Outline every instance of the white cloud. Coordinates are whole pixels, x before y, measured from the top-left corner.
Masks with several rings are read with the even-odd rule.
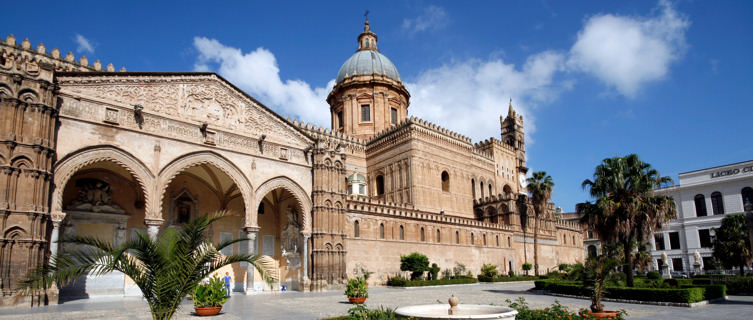
[[[94,47],[91,42],[82,35],[80,34],[76,34],[75,38],[75,42],[79,45],[78,46],[76,50],[79,53],[85,52],[92,53],[94,52]]]
[[[431,6],[426,7],[420,15],[412,19],[404,18],[402,28],[410,32],[414,33],[432,29],[434,30],[443,28],[446,24],[447,18],[447,14],[443,8],[431,5]]]
[[[577,41],[571,48],[568,64],[572,69],[589,73],[596,77],[627,97],[634,97],[645,84],[662,79],[668,74],[670,65],[683,55],[686,47],[685,32],[690,24],[689,20],[676,12],[668,1],[661,0],[656,11],[658,14],[652,17],[633,17],[604,14],[595,15],[587,20],[584,27],[578,34]]]
[[[564,67],[565,57],[559,53],[548,51],[530,56],[520,69],[499,59],[481,60],[472,60],[454,63],[422,72],[414,82],[405,84],[411,93],[411,101],[410,110],[412,114],[468,136],[477,141],[491,137],[499,138],[500,130],[499,115],[506,116],[509,98],[513,98],[513,107],[518,113],[523,114],[526,125],[526,135],[535,130],[531,109],[540,103],[550,101],[560,92],[569,88],[569,82],[554,82],[555,75]]]
[[[268,50],[260,47],[248,53],[244,53],[239,49],[226,46],[216,40],[203,37],[194,37],[194,47],[200,52],[193,70],[198,71],[209,71],[216,70],[219,74],[284,116],[296,117],[302,120],[329,127],[330,122],[329,107],[326,101],[327,95],[334,85],[334,80],[330,80],[326,86],[313,88],[307,83],[301,80],[281,80],[279,70],[274,54]]]

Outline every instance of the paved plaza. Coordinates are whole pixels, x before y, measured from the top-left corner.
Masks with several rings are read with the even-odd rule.
[[[462,303],[493,304],[505,304],[505,299],[514,299],[520,296],[524,297],[532,307],[545,307],[557,300],[569,308],[576,309],[587,307],[591,301],[586,300],[531,294],[527,290],[533,287],[533,282],[518,282],[516,283],[498,283],[400,289],[396,288],[378,287],[371,288],[367,306],[374,307],[381,305],[393,308],[406,305],[421,304],[444,303],[451,294],[458,296]],[[288,292],[250,296],[237,295],[232,297],[223,309],[223,314],[212,319],[317,319],[345,314],[350,307],[345,296],[339,292],[310,293]],[[147,304],[138,298],[100,298],[69,301],[59,305],[31,309],[27,307],[0,309],[0,319],[106,319],[110,320],[129,319],[150,319]],[[627,304],[606,302],[607,309],[623,308],[629,311],[628,319],[749,319],[753,306],[753,296],[731,296],[728,301],[693,308]],[[197,318],[192,315],[193,308],[190,301],[186,301],[179,313],[178,319]]]

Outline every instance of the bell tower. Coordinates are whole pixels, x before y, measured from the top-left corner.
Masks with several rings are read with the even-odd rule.
[[[516,152],[517,163],[518,167],[526,167],[524,131],[523,116],[516,113],[512,106],[512,103],[510,99],[508,110],[508,114],[504,119],[500,115],[501,131],[501,136],[503,143],[513,147]]]
[[[398,71],[392,62],[385,56],[380,53],[377,46],[378,36],[371,31],[369,21],[365,20],[363,32],[357,37],[358,45],[356,52],[346,61],[338,72],[336,83],[326,100],[330,106],[332,131],[339,131],[363,139],[368,139],[375,134],[399,123],[406,119],[410,96],[401,81]]]

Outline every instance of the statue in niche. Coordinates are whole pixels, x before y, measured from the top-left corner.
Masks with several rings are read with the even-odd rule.
[[[197,203],[196,199],[193,197],[187,189],[184,189],[176,196],[171,199],[172,220],[172,224],[184,224],[188,222],[196,215]]]
[[[298,211],[293,207],[288,207],[286,211],[286,224],[282,230],[282,255],[286,260],[288,269],[298,268],[300,265],[300,258],[299,249],[301,225],[299,222]]]
[[[76,181],[75,185],[79,190],[79,196],[68,205],[66,209],[79,211],[98,212],[122,214],[126,212],[118,205],[113,203],[111,194],[112,192],[111,188],[108,182],[94,178],[83,178]]]

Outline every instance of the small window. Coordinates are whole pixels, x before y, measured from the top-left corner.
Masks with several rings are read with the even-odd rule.
[[[420,229],[420,241],[423,242],[425,241],[425,236],[424,229],[422,226]]]
[[[450,186],[450,178],[448,173],[446,172],[448,171],[443,171],[441,175],[442,189],[442,191],[447,192],[449,192]]]
[[[483,241],[483,245],[486,246],[487,244],[486,234],[483,234],[482,237]]]
[[[437,229],[436,232],[436,241],[437,243],[441,243],[441,234],[440,229]]]
[[[671,232],[669,233],[670,243],[670,249],[673,250],[677,249],[681,249],[681,246],[679,234],[678,232]]]
[[[670,260],[672,260],[673,270],[676,271],[683,271],[683,262],[682,258],[674,258]]]
[[[572,237],[572,244],[575,245],[576,243],[576,238],[574,234]]]
[[[363,122],[367,122],[371,121],[370,118],[370,105],[366,104],[362,105],[361,106],[361,121]]]
[[[344,127],[343,120],[343,111],[339,111],[337,114],[337,116],[338,124],[337,122],[338,128],[342,128]]]
[[[496,239],[496,246],[499,247],[500,245],[499,237],[497,234]]]
[[[489,184],[488,186],[489,192],[489,196],[493,196],[493,188],[492,184]]]
[[[399,228],[399,238],[400,240],[404,240],[404,227],[401,225]]]
[[[384,177],[381,175],[380,175],[376,177],[376,188],[377,196],[385,194],[384,193]]]
[[[597,250],[595,245],[589,245],[588,248],[588,253],[589,257],[593,257],[597,256]]]
[[[707,212],[705,200],[705,196],[701,194],[697,194],[694,198],[694,202],[695,206],[696,214],[698,217],[703,216],[707,216]]]
[[[718,192],[714,192],[711,194],[712,206],[714,215],[722,215],[726,212],[724,212],[724,207],[722,195],[721,193],[717,191]]]
[[[743,207],[744,211],[745,205],[749,203],[749,204],[753,205],[753,188],[749,187],[745,187],[741,190],[741,194]]]
[[[362,184],[358,186],[359,188],[359,194],[364,195],[365,195],[365,185]]]
[[[459,238],[459,233],[460,232],[456,231],[455,236],[455,243],[458,244],[460,243]]]
[[[480,186],[480,195],[483,200],[484,197],[484,184],[482,180],[479,184]]]
[[[398,120],[397,108],[391,108],[391,123],[393,124],[397,124]]]
[[[510,238],[508,235],[507,240],[508,247],[511,247],[511,236]]]
[[[471,237],[470,242],[471,245],[475,245],[475,238],[474,233],[471,233]]]
[[[593,239],[594,237],[593,231],[592,230],[588,230],[587,232],[587,236],[589,239]]]
[[[563,235],[563,244],[567,244],[567,240],[566,242],[567,238],[566,235]]]
[[[472,198],[475,199],[476,199],[475,181],[474,179],[471,179]]]
[[[705,248],[711,248],[712,246],[712,241],[710,233],[710,229],[702,229],[698,230],[700,245],[700,247]]]
[[[354,237],[360,237],[359,223],[360,222],[356,221],[354,223]]]
[[[663,234],[656,234],[654,235],[655,245],[655,250],[665,250],[665,246],[663,236]]]
[[[382,224],[384,223],[380,224],[380,229],[379,231],[380,239],[384,239],[385,237],[385,235],[384,224]]]

